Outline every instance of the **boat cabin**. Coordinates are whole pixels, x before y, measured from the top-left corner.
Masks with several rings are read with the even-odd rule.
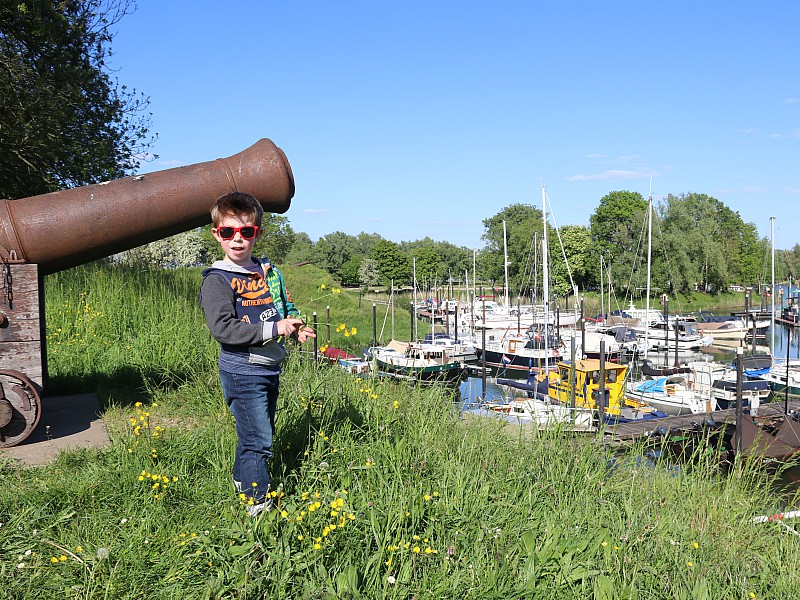
[[[601,368],[599,359],[588,358],[576,361],[574,369],[570,362],[559,362],[556,374],[551,376],[548,392],[549,397],[568,406],[571,402],[572,392],[571,375],[573,371],[575,375],[575,406],[579,408],[597,409],[600,384]],[[604,365],[604,387],[605,391],[603,403],[604,408],[611,413],[618,413],[621,405],[625,404],[624,391],[624,384],[627,372],[627,367],[607,360]]]

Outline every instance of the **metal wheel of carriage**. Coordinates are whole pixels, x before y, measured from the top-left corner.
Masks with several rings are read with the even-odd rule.
[[[0,448],[12,447],[22,442],[31,434],[38,424],[41,414],[41,402],[33,382],[21,372],[13,370],[0,370]]]

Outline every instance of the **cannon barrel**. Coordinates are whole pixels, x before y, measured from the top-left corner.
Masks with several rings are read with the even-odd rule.
[[[283,152],[269,139],[264,138],[245,150],[230,157],[17,200],[0,200],[0,257],[16,256],[17,260],[38,265],[40,275],[56,272],[157,240],[208,223],[210,207],[219,196],[234,191],[246,192],[254,196],[268,212],[286,213],[294,192],[294,181],[290,166]]]

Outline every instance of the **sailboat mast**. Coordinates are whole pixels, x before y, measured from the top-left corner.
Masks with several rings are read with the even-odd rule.
[[[645,358],[647,357],[649,342],[649,338],[648,334],[649,330],[650,291],[651,267],[651,247],[652,225],[652,193],[650,193],[648,201],[648,245],[647,268],[646,300],[645,319]]]
[[[473,249],[473,304],[477,297],[476,293],[477,289],[476,278],[476,251],[477,250]]]
[[[412,261],[413,275],[413,296],[412,319],[412,325],[416,324],[417,312],[417,289],[416,266],[416,258],[414,257]],[[414,342],[414,331],[412,326],[412,329],[409,340],[410,342]]]
[[[508,280],[508,264],[507,243],[507,239],[506,222],[507,221],[503,220],[503,234],[504,256],[504,305],[507,311],[509,310]]]
[[[601,254],[600,259],[600,284],[601,298],[600,311],[601,315],[600,316],[603,320],[604,324],[607,321],[603,315],[604,309],[604,290],[603,271],[604,269],[603,258]]]
[[[542,266],[543,264],[543,297],[544,319],[544,338],[545,360],[545,372],[547,372],[549,367],[548,361],[549,307],[549,283],[548,260],[547,230],[548,226],[546,203],[546,189],[543,184],[542,189],[542,199],[543,205],[542,209],[543,217]]]
[[[774,238],[774,225],[775,217],[770,217],[771,239],[771,319],[770,324],[771,337],[770,352],[774,357],[775,345],[775,297],[776,293],[775,286],[775,261]]]

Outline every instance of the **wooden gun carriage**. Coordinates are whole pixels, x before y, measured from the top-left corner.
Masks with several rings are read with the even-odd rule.
[[[209,209],[218,196],[234,191],[246,192],[254,196],[268,212],[284,213],[288,210],[294,191],[294,182],[290,166],[283,152],[267,138],[231,157],[17,200],[0,200],[0,447],[12,447],[26,439],[38,424],[41,414],[41,396],[47,384],[46,344],[43,276],[126,250],[206,224],[210,221]]]

